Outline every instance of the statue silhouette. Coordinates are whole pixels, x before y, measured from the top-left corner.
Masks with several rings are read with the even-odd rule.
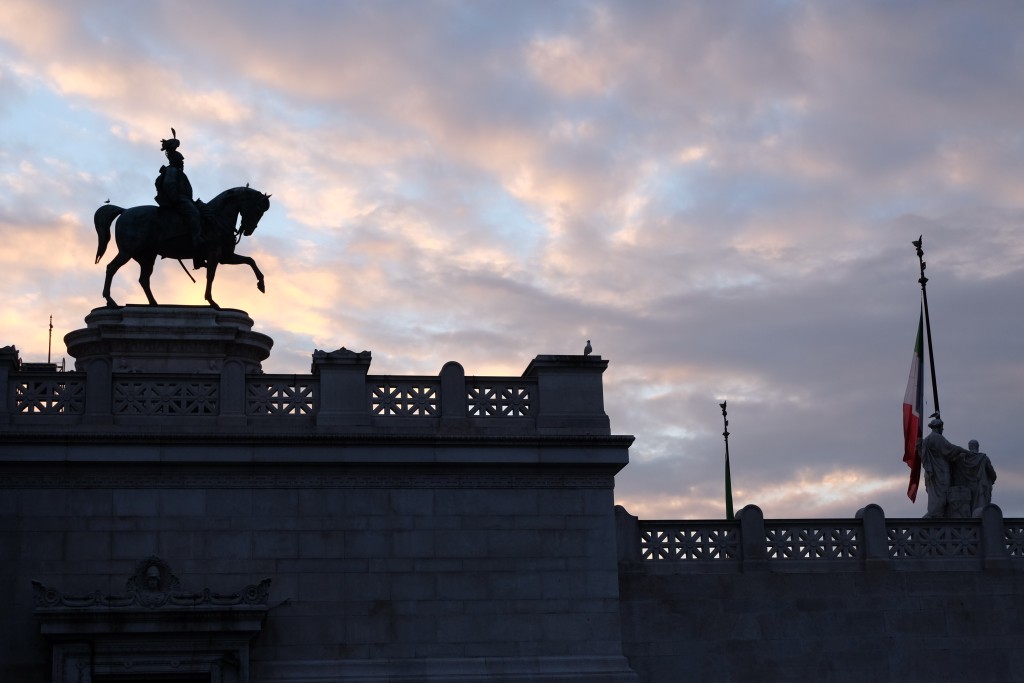
[[[184,157],[178,150],[180,142],[176,137],[176,130],[172,127],[172,139],[161,139],[161,151],[165,152],[169,164],[160,166],[159,175],[155,181],[157,192],[155,200],[160,207],[173,211],[181,217],[191,235],[195,252],[193,264],[194,270],[206,265],[203,257],[204,243],[200,213],[193,199],[193,188],[184,170]]]
[[[199,251],[196,247],[189,226],[180,214],[163,210],[156,206],[140,206],[127,209],[111,204],[101,205],[94,214],[94,222],[98,237],[98,247],[95,262],[99,263],[111,238],[111,225],[116,218],[115,237],[118,253],[107,266],[103,294],[108,306],[118,306],[110,295],[112,278],[121,266],[133,259],[140,264],[140,282],[150,305],[156,305],[150,286],[150,279],[157,256],[181,259],[205,256],[207,273],[205,299],[213,307],[218,307],[212,296],[212,286],[218,264],[248,264],[256,275],[258,289],[265,293],[264,276],[251,257],[235,253],[235,247],[240,237],[252,235],[262,216],[269,208],[269,195],[247,187],[237,187],[222,192],[207,204],[200,202],[198,208],[209,217],[210,234]],[[234,228],[240,215],[241,225]]]

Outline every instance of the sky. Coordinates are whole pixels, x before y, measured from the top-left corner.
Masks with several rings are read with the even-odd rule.
[[[962,446],[977,438],[999,473],[992,497],[1007,517],[1024,516],[1024,476],[1015,423],[1021,416],[1024,261],[1024,4],[1013,2],[575,1],[95,1],[2,0],[0,13],[0,345],[14,344],[25,362],[47,360],[49,316],[53,315],[53,360],[67,357],[62,338],[100,305],[106,257],[96,266],[92,214],[105,200],[124,207],[152,203],[162,141],[174,126],[197,198],[245,184],[272,194],[270,210],[237,251],[253,256],[267,277],[263,295],[246,266],[219,269],[213,295],[222,306],[245,310],[275,342],[265,372],[307,374],[314,349],[371,350],[371,374],[435,375],[452,359],[470,375],[520,375],[536,354],[581,354],[586,341],[606,360],[605,405],[614,433],[635,435],[628,466],[616,477],[615,501],[643,519],[724,518],[722,400],[727,400],[735,509],[755,503],[767,518],[848,517],[873,502],[890,517],[921,517],[927,500],[908,501],[901,414],[920,309],[919,263],[911,241],[923,235],[938,388],[948,439]],[[200,305],[204,294],[174,262],[157,264],[152,288],[159,303]],[[115,276],[112,296],[119,304],[146,303],[132,262]]]

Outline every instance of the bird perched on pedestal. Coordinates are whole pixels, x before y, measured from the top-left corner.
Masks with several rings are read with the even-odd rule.
[[[585,347],[583,353],[584,356],[589,356],[592,352],[592,348],[590,339],[589,341],[588,339]]]

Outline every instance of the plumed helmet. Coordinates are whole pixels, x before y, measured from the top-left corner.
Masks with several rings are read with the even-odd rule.
[[[934,414],[932,420],[928,424],[929,428],[933,429],[942,428],[944,424],[942,419],[937,415],[939,414]]]
[[[180,146],[180,141],[176,137],[176,132],[174,128],[171,128],[172,134],[172,139],[161,139],[161,151],[174,151]]]

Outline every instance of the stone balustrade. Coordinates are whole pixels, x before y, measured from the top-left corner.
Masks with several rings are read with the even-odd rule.
[[[867,568],[966,570],[1024,565],[1024,519],[1004,519],[998,505],[988,505],[979,519],[886,519],[880,506],[872,504],[859,511],[854,519],[765,520],[759,507],[750,504],[737,514],[737,520],[652,521],[636,519],[621,507],[616,508],[620,562],[650,568],[661,565],[671,572],[774,571],[856,571]]]
[[[541,390],[539,375],[519,377],[466,377],[459,363],[448,363],[438,376],[365,375],[365,367],[320,374],[315,362],[313,375],[257,374],[233,379],[216,375],[205,376],[141,373],[65,372],[20,371],[16,362],[0,365],[0,376],[6,388],[0,424],[16,426],[86,424],[131,424],[137,418],[237,417],[240,425],[266,424],[404,428],[435,430],[453,422],[467,428],[525,433],[538,431],[609,434],[608,417],[602,412],[574,414],[568,422],[542,407],[560,405],[566,392],[572,397],[579,391],[569,383]],[[588,358],[586,370],[599,375],[606,362]],[[535,360],[550,361],[561,357],[539,356]]]
[[[271,338],[252,331],[252,321],[244,312],[196,307],[129,307],[95,310],[86,318],[87,328],[66,335],[69,354],[76,358],[75,371],[61,372],[23,365],[15,346],[0,348],[0,427],[33,430],[71,425],[151,428],[176,426],[193,433],[208,430],[301,430],[363,432],[423,432],[526,435],[609,435],[611,427],[603,405],[602,375],[608,363],[597,356],[538,355],[520,377],[466,376],[461,364],[449,361],[436,376],[369,375],[370,351],[315,351],[309,375],[263,374],[260,363],[270,354]]]

